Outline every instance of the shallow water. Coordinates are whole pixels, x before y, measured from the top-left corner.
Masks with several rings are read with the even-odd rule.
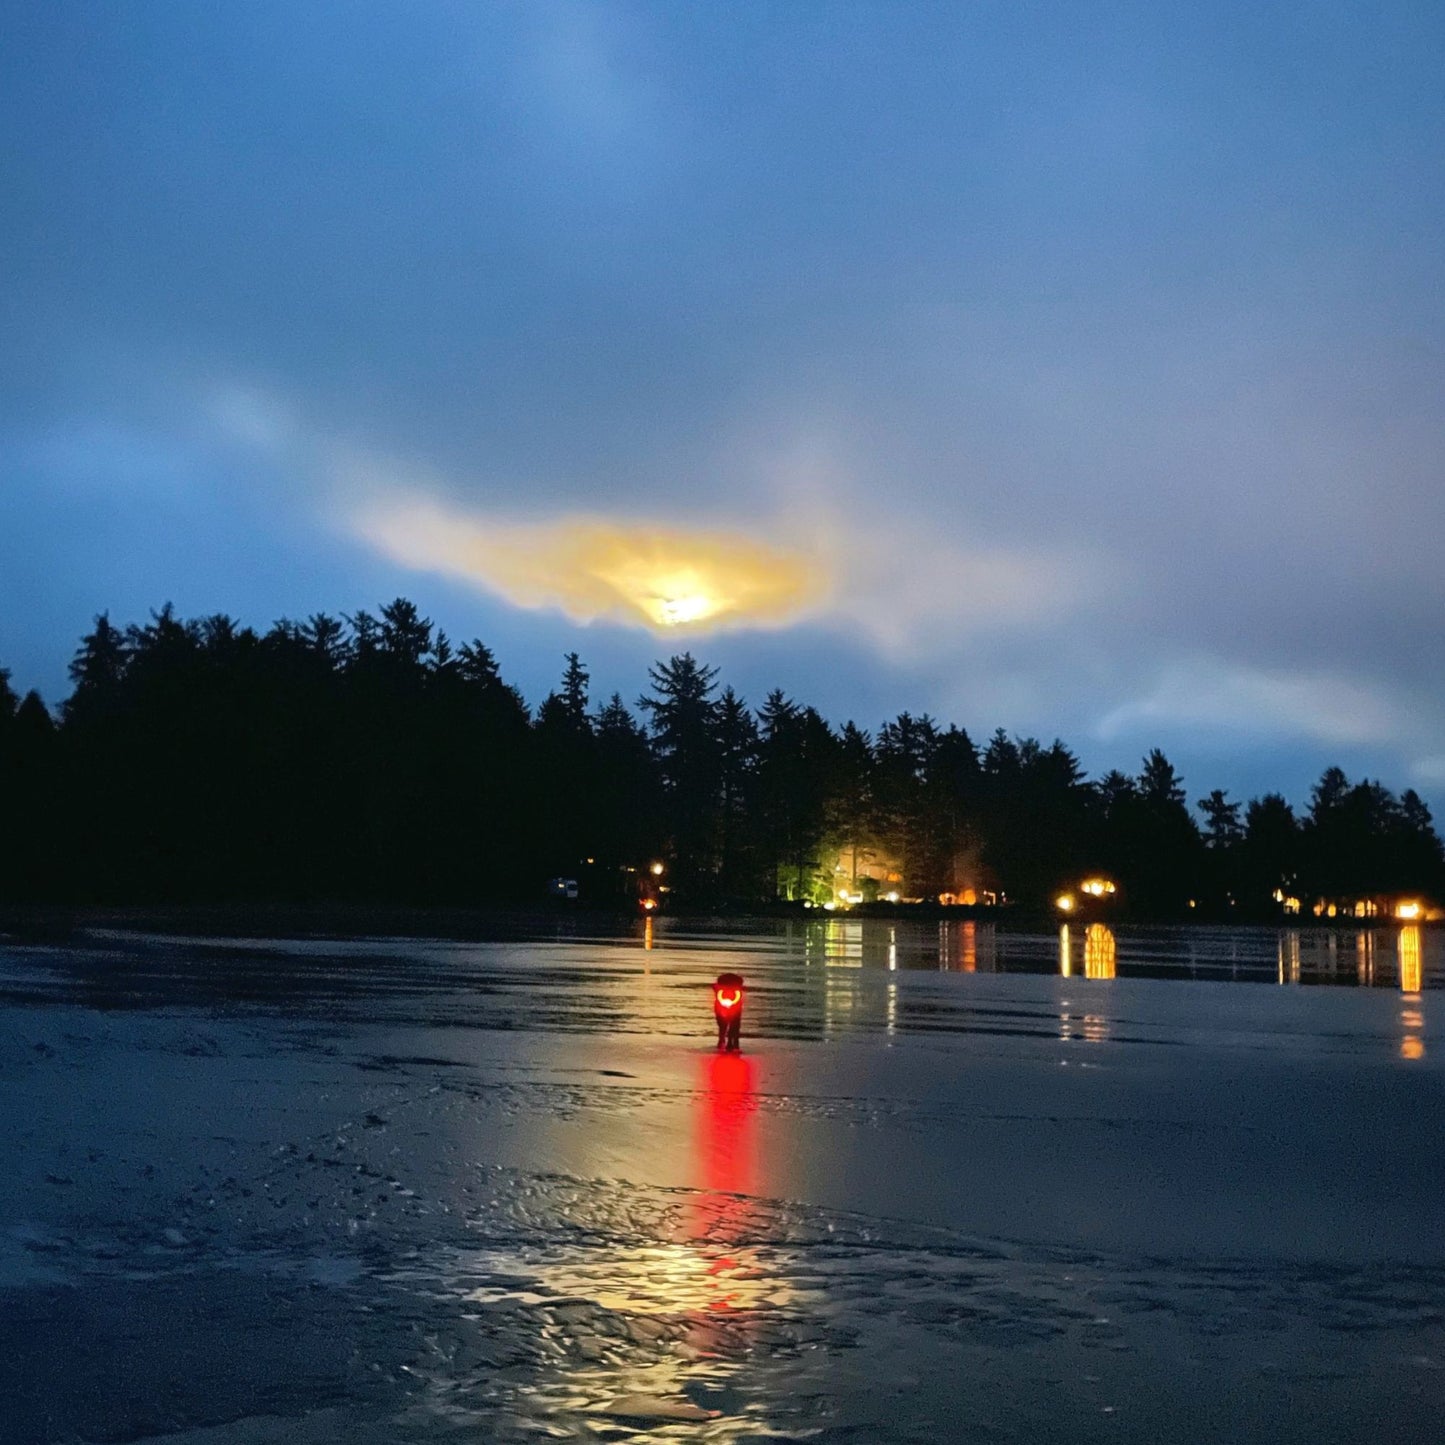
[[[0,1398],[10,1402],[4,1441],[179,1439],[195,1442],[589,1439],[862,1441],[1216,1438],[1326,1441],[1432,1439],[1445,1412],[1445,1172],[1439,1144],[1445,1074],[1433,996],[1442,979],[1437,932],[1148,931],[1038,935],[871,920],[712,925],[665,918],[611,932],[586,919],[517,923],[495,942],[170,939],[98,933],[67,947],[0,946]],[[710,1050],[707,979],[727,967],[750,979],[743,1056]]]

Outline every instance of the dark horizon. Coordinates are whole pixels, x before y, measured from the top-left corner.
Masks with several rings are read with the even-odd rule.
[[[98,619],[69,666],[75,688],[53,717],[33,693],[16,699],[0,669],[0,770],[15,801],[0,899],[97,903],[259,900],[412,902],[541,901],[546,878],[580,876],[593,902],[767,907],[780,900],[828,906],[898,898],[973,904],[991,900],[1044,911],[1064,892],[1075,906],[1141,918],[1266,918],[1307,911],[1315,900],[1390,910],[1400,898],[1445,902],[1445,851],[1419,795],[1327,768],[1300,813],[1278,793],[1232,800],[1219,788],[1191,797],[1163,751],[1149,750],[1136,776],[1113,771],[1091,780],[1067,745],[995,732],[985,741],[952,724],[904,711],[875,730],[832,726],[807,702],[775,689],[755,708],[688,651],[653,665],[642,697],[596,699],[585,662],[572,652],[557,686],[534,712],[508,683],[484,642],[453,643],[406,598],[370,612],[277,623],[263,634],[223,615],[185,621],[164,607],[145,625]],[[1110,897],[1078,894],[1087,876],[1107,879]]]

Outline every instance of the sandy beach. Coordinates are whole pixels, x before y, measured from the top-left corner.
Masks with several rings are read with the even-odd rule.
[[[0,946],[0,1322],[7,1443],[172,1439],[190,1445],[461,1440],[1128,1440],[1417,1441],[1435,1436],[1445,1412],[1445,1164],[1438,1145],[1445,1074],[1430,990],[1305,988],[1205,977],[1100,979],[918,967],[919,958],[823,947],[781,930],[698,935],[668,919],[649,937],[556,936],[500,942],[219,940],[97,930],[60,942]],[[749,976],[743,1055],[714,1053],[706,982],[725,966]]]

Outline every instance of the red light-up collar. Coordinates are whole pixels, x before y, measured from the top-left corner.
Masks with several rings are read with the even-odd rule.
[[[739,1006],[743,994],[739,988],[726,991],[720,990],[715,990],[715,997],[718,1005],[726,1011]]]

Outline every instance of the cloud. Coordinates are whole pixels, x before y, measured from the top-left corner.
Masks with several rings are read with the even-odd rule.
[[[1021,631],[1050,630],[1089,613],[1117,591],[1121,576],[1089,564],[1080,550],[1059,546],[1018,547],[992,541],[930,537],[897,519],[883,517],[838,536],[840,571],[848,580],[833,609],[881,649],[916,660],[951,656],[961,643],[1006,633],[1016,640]]]
[[[1411,765],[1411,773],[1414,781],[1422,786],[1436,788],[1445,786],[1445,755],[1434,755],[1418,759]]]
[[[213,386],[206,400],[206,410],[212,423],[223,436],[239,444],[264,452],[277,452],[294,442],[295,421],[287,408],[274,396],[259,389],[234,383]]]
[[[576,622],[606,620],[664,631],[683,629],[777,628],[796,622],[823,604],[830,590],[830,574],[817,557],[731,531],[689,529],[576,515],[550,521],[522,522],[490,518],[427,498],[408,496],[366,502],[351,516],[352,529],[386,555],[403,565],[456,577],[525,609],[557,609]]]
[[[1264,736],[1307,737],[1323,743],[1357,745],[1395,741],[1401,729],[1398,707],[1378,689],[1346,677],[1320,672],[1306,673],[1253,668],[1205,657],[1170,663],[1159,672],[1151,689],[1142,697],[1119,706],[1099,721],[1095,734],[1104,741],[1143,731],[1177,727],[1220,730],[1256,739]]]

